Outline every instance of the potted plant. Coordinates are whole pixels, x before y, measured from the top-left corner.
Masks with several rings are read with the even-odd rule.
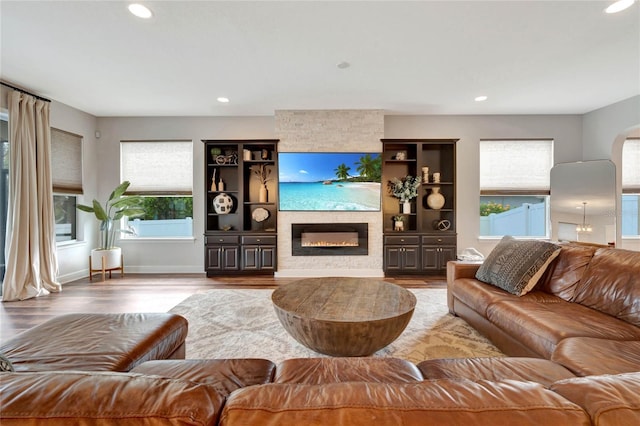
[[[103,205],[98,200],[94,199],[91,206],[81,204],[76,207],[80,210],[89,213],[93,213],[100,223],[99,246],[91,251],[91,270],[106,269],[112,269],[121,267],[121,248],[114,246],[115,242],[116,230],[118,227],[118,222],[124,217],[137,217],[146,213],[142,207],[142,197],[138,196],[123,196],[130,184],[130,181],[124,181],[115,188],[108,199]],[[130,234],[134,234],[133,230],[125,229],[120,229],[119,232]]]
[[[394,222],[394,231],[404,231],[404,224],[405,216],[401,215],[396,215],[392,217],[392,218]]]
[[[392,195],[400,200],[403,204],[402,211],[405,214],[411,214],[411,209],[410,200],[417,197],[418,193],[418,189],[422,181],[420,176],[412,176],[408,175],[400,179],[393,177],[388,183],[388,188]]]

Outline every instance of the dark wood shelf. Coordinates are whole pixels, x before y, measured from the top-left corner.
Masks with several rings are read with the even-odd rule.
[[[411,203],[416,211],[409,214],[401,213],[396,199],[384,193],[382,198],[384,245],[383,249],[385,274],[444,274],[446,270],[446,262],[456,258],[456,187],[455,183],[456,169],[456,139],[382,139],[383,146],[382,181],[384,185],[393,178],[400,178],[404,176],[421,176],[423,167],[428,167],[430,171],[429,177],[430,181],[434,172],[441,173],[442,182],[422,182],[417,200]],[[432,209],[427,206],[426,199],[434,187],[440,187],[440,192],[445,198],[446,208]],[[392,216],[405,216],[404,231],[394,231]],[[451,223],[450,229],[439,233],[433,229],[434,223],[445,219]],[[409,158],[402,160],[392,159],[399,152],[405,152]],[[435,235],[446,237],[433,239]]]

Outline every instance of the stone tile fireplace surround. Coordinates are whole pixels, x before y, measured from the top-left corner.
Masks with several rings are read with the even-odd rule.
[[[383,268],[382,237],[382,212],[296,212],[280,211],[278,215],[278,266],[277,277],[347,276],[362,277],[384,277]],[[280,140],[278,147],[279,152],[382,152],[382,145],[380,141],[384,136],[384,115],[382,110],[277,110],[275,114],[276,137]],[[332,255],[323,255],[293,256],[292,232],[292,224],[336,224],[359,223],[366,224],[368,239],[367,255],[344,256],[340,254]]]

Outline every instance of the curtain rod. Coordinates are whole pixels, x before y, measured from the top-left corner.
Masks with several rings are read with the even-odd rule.
[[[7,87],[25,94],[31,95],[37,99],[47,102],[51,102],[52,101],[48,99],[35,94],[7,83],[0,81],[0,84]]]

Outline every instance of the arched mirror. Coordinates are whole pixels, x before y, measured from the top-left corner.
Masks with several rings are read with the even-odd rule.
[[[616,176],[614,163],[608,160],[589,161],[558,164],[552,168],[550,178],[550,212],[552,227],[552,239],[560,241],[575,241],[607,245],[615,245],[616,239]]]

